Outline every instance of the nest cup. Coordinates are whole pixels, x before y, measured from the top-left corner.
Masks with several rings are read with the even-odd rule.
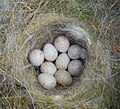
[[[38,37],[38,40],[34,41],[37,42],[33,44],[35,44],[33,48],[31,49],[41,49],[41,51],[46,43],[51,43],[53,44],[56,37],[60,36],[64,36],[67,37],[70,42],[70,45],[76,44],[81,46],[81,47],[85,49],[87,54],[86,53],[86,58],[84,59],[79,59],[83,64],[82,70],[84,69],[89,58],[89,54],[88,47],[87,47],[89,44],[87,40],[88,39],[83,38],[82,40],[82,37],[87,37],[83,35],[87,35],[81,32],[84,31],[86,30],[82,29],[79,25],[76,25],[78,28],[79,29],[79,28],[83,30],[82,31],[78,30],[79,31],[77,33],[73,33],[76,32],[75,27],[74,29],[75,24],[71,23],[71,21],[70,20],[66,21],[59,19],[59,21],[55,20],[55,21],[48,22],[48,24],[47,25],[43,25],[43,27],[39,28],[37,28],[39,29],[33,32],[35,33],[32,33],[33,37],[30,41],[31,41],[31,45],[32,45],[33,42],[32,42],[33,41],[35,40],[33,39]],[[42,72],[38,69],[40,69],[39,67],[35,67],[35,69],[37,73],[38,74]],[[72,79],[74,80],[78,79],[76,78]],[[78,36],[75,35],[78,34]],[[58,52],[59,54],[61,53],[59,52]],[[40,36],[40,40],[39,38]],[[28,60],[29,62],[29,59]]]
[[[13,67],[12,69],[16,71],[16,73],[14,73],[14,79],[21,85],[25,88],[33,102],[37,103],[41,108],[51,107],[53,106],[57,108],[71,106],[75,107],[78,106],[78,107],[82,105],[89,106],[91,106],[90,107],[94,105],[94,101],[96,97],[92,100],[87,103],[83,101],[92,97],[90,96],[94,96],[94,93],[98,93],[97,97],[101,96],[99,92],[100,88],[102,79],[96,79],[98,76],[98,78],[102,77],[106,77],[108,76],[110,72],[109,51],[105,50],[102,41],[93,36],[90,38],[94,38],[94,40],[93,41],[86,39],[90,37],[89,36],[86,32],[81,32],[81,34],[76,34],[80,32],[75,32],[77,31],[81,31],[82,28],[79,29],[79,23],[74,21],[76,20],[74,19],[64,18],[56,14],[41,14],[41,15],[31,21],[30,22],[26,27],[22,35],[18,35],[18,39],[15,43],[18,45],[19,51],[12,51],[8,54],[10,57],[10,54],[14,54],[15,55],[11,58],[10,58],[8,63],[9,63],[14,66]],[[53,42],[54,38],[61,35],[65,36],[70,40],[71,44],[77,43],[78,44],[85,48],[88,52],[88,57],[85,62],[85,66],[82,74],[78,78],[74,80],[72,85],[68,87],[58,87],[52,90],[46,90],[42,88],[38,82],[37,77],[39,73],[39,68],[35,69],[34,66],[31,66],[27,58],[30,51],[31,50],[35,48],[42,49],[45,43],[49,42]],[[77,101],[81,98],[81,100],[83,100],[82,104],[78,102]],[[90,45],[89,40],[92,41]],[[14,67],[15,64],[18,67]],[[72,105],[74,102],[74,106]],[[18,61],[13,61],[16,60]]]
[[[74,28],[75,25],[78,27],[82,29],[77,23],[77,25],[71,20],[73,19],[65,19],[59,16],[47,14],[49,15],[49,18],[54,17],[49,21],[47,21],[46,17],[44,20],[46,19],[46,20],[43,25],[37,25],[38,26],[37,28],[35,24],[34,27],[31,31],[31,27],[34,23],[34,21],[31,22],[28,26],[27,33],[32,37],[29,41],[30,45],[30,50],[35,49],[33,48],[41,49],[42,51],[44,44],[49,43],[47,42],[53,43],[55,38],[59,36],[66,36],[69,40],[71,45],[73,44],[77,44],[84,48],[85,50],[86,48],[88,55],[87,53],[87,58],[84,60],[81,61],[85,64],[84,65],[82,69],[85,69],[86,64],[88,60],[89,55],[88,51],[89,51],[87,46],[90,44],[87,42],[88,41],[81,38],[82,37],[86,37],[81,35],[85,35],[84,33],[80,33],[80,38],[79,36],[75,36],[77,35],[71,32],[74,31],[75,31]],[[47,91],[46,95],[50,95],[50,93],[55,94],[55,95],[59,94],[63,96],[66,95],[65,92],[70,91],[71,88],[74,88],[75,84],[80,82],[80,76],[81,76],[80,74],[77,78],[75,77],[74,77],[72,85],[67,87],[60,86],[56,86],[58,87],[52,90],[48,91]],[[36,75],[36,79],[37,81],[37,77],[40,72],[39,67],[35,67],[35,71],[34,74]],[[40,85],[37,87],[40,87],[40,90],[44,90],[46,93],[46,89],[45,91]],[[39,19],[39,20],[37,18],[36,25],[39,22],[40,18]],[[70,30],[67,30],[68,29]]]
[[[84,59],[77,59],[81,61],[83,65],[81,69],[82,69],[80,75],[77,76],[78,77],[73,77],[73,84],[71,85],[75,85],[76,81],[79,81],[79,76],[81,76],[82,73],[85,68],[87,61],[88,63],[89,57],[89,51],[86,49],[88,49],[87,44],[88,43],[87,40],[82,39],[81,37],[87,37],[85,36],[81,36],[86,34],[82,33],[81,32],[81,31],[78,32],[79,36],[76,36],[76,34],[70,32],[75,31],[73,26],[73,28],[70,28],[74,25],[69,22],[71,21],[67,21],[67,22],[63,20],[63,21],[60,22],[60,23],[57,21],[52,21],[46,25],[43,26],[42,29],[37,29],[39,30],[35,31],[35,36],[33,37],[37,37],[41,36],[41,33],[45,34],[43,35],[45,36],[41,39],[39,39],[37,40],[35,45],[33,49],[35,48],[40,49],[42,50],[44,46],[44,44],[49,43],[55,44],[54,43],[55,38],[59,36],[63,36],[67,37],[70,42],[70,46],[74,44],[80,45],[80,47],[84,48],[86,51],[86,58]],[[59,87],[55,88],[60,91],[61,90],[63,91],[65,87],[66,89],[66,90],[70,87],[68,86],[64,86],[64,88],[60,89],[60,87],[59,89],[60,85],[56,85]],[[37,73],[36,76],[39,76],[37,75],[41,73],[41,72],[39,67],[36,67],[34,66]],[[61,54],[58,50],[58,55]],[[82,29],[82,28],[78,26],[78,27]],[[69,30],[69,28],[71,29],[73,30]],[[53,63],[55,64],[55,60]],[[46,61],[48,60],[43,60]],[[83,31],[85,31],[84,29]]]

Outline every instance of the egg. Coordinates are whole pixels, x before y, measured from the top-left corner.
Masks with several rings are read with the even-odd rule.
[[[57,58],[58,54],[58,52],[54,46],[50,43],[46,43],[43,48],[44,56],[45,54],[45,59],[49,61],[53,61]]]
[[[67,67],[70,61],[70,59],[67,54],[68,53],[64,53],[60,54],[57,58],[55,62],[56,67],[59,69],[67,69]]]
[[[46,62],[48,61],[44,62],[41,66],[40,69],[42,73],[47,73],[53,75],[55,74],[53,73],[55,73],[57,69],[55,65],[51,62]]]
[[[70,45],[70,43],[68,39],[64,36],[59,36],[57,37],[56,37],[54,41],[54,45],[59,52],[66,52],[68,49]]]
[[[73,76],[78,76],[80,73],[82,69],[82,62],[79,60],[73,60],[69,63],[68,68],[68,72]]]
[[[37,66],[39,66],[43,63],[44,59],[44,54],[41,50],[37,49],[32,50],[29,54],[29,61],[30,61],[32,65]]]
[[[68,50],[68,56],[72,59],[79,59],[81,55],[82,52],[82,58],[83,56],[82,50],[81,46],[80,46],[76,44],[72,45],[71,45]]]
[[[55,77],[57,81],[60,85],[66,86],[71,84],[72,82],[72,78],[70,74],[68,74],[70,73],[65,70],[59,70],[55,73]]]
[[[87,52],[83,47],[80,51],[80,58],[82,59],[86,59],[88,57],[88,53]]]
[[[52,75],[45,73],[41,73],[43,74],[39,74],[38,77],[38,81],[44,89],[46,89],[50,90],[54,88],[55,88],[56,84],[57,84],[56,81],[55,77]]]

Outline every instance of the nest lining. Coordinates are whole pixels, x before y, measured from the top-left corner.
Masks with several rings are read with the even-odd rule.
[[[81,97],[81,100],[90,98],[93,94],[94,97],[94,94],[90,91],[92,87],[93,92],[97,91],[97,89],[96,89],[103,80],[105,78],[109,76],[110,69],[109,56],[109,51],[104,51],[103,46],[103,45],[100,40],[95,38],[96,39],[90,46],[88,43],[87,39],[82,40],[78,36],[76,39],[76,34],[72,34],[68,31],[62,31],[58,28],[68,28],[68,26],[76,27],[76,23],[71,20],[59,17],[58,15],[49,14],[47,15],[41,15],[40,18],[33,20],[27,27],[22,35],[16,35],[15,33],[14,39],[12,44],[8,42],[10,41],[7,42],[11,48],[10,49],[6,47],[7,48],[6,53],[4,56],[3,63],[8,64],[6,65],[12,66],[12,68],[8,75],[12,75],[15,80],[26,89],[30,96],[32,100],[37,102],[41,104],[45,104],[48,102],[52,103],[56,102],[56,96],[59,96],[59,101],[61,98],[61,105],[64,105],[65,101],[67,103],[71,102],[68,100],[74,99],[72,98],[79,99],[75,97]],[[35,69],[29,63],[27,59],[28,54],[31,49],[37,48],[42,49],[43,45],[47,42],[52,42],[55,37],[60,35],[64,35],[67,36],[72,43],[77,43],[79,44],[88,50],[90,57],[91,58],[87,60],[83,75],[82,75],[74,81],[74,84],[68,88],[60,88],[62,87],[57,88],[52,91],[47,91],[42,88],[39,84],[36,77],[39,74],[37,74]],[[88,93],[83,98],[79,95],[83,94],[84,95],[84,93]],[[80,105],[74,101],[70,101],[72,102],[78,105]],[[101,92],[98,92],[98,96],[100,96]],[[13,39],[13,37],[7,37],[9,38]],[[58,104],[53,104],[56,105]]]

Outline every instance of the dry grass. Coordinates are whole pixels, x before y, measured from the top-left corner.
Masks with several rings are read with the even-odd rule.
[[[8,109],[46,109],[83,109],[120,109],[119,102],[120,87],[119,86],[119,63],[117,67],[113,67],[114,63],[111,60],[111,55],[114,57],[120,55],[114,51],[114,42],[116,37],[119,37],[119,3],[107,0],[64,0],[60,1],[54,0],[37,0],[33,2],[32,0],[17,0],[15,1],[9,1],[9,3],[5,3],[1,2],[2,7],[0,21],[1,25],[0,26],[0,80],[0,101],[3,108]],[[87,48],[90,54],[90,59],[87,63],[87,65],[82,75],[76,80],[72,86],[66,88],[58,87],[51,91],[44,90],[38,83],[36,77],[38,74],[38,69],[33,67],[28,61],[27,58],[29,51],[34,48],[41,48],[44,43],[48,41],[52,41],[53,37],[58,33],[53,33],[53,28],[51,25],[57,24],[74,25],[79,25],[83,26],[90,35],[91,45],[87,44]],[[8,4],[7,9],[5,4]]]

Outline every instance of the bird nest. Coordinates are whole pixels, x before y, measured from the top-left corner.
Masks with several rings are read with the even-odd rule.
[[[78,108],[82,107],[83,109],[90,108],[94,107],[98,105],[101,97],[103,86],[105,79],[109,74],[110,72],[109,51],[105,49],[104,43],[94,35],[90,34],[88,30],[88,33],[83,30],[84,26],[86,28],[88,27],[84,24],[82,28],[78,22],[75,22],[75,19],[64,18],[55,14],[41,14],[38,17],[30,21],[21,33],[20,31],[19,34],[13,33],[11,30],[10,32],[6,37],[6,43],[3,47],[2,61],[2,65],[6,65],[4,70],[1,72],[6,78],[10,79],[10,83],[11,83],[13,88],[19,97],[23,96],[26,92],[30,100],[32,101],[34,107],[36,103],[39,108],[52,108],[56,109],[61,108]],[[37,77],[39,73],[39,68],[32,66],[29,62],[27,58],[28,58],[29,51],[35,48],[42,49],[43,45],[48,42],[52,42],[56,36],[60,36],[61,35],[67,36],[71,43],[75,43],[79,44],[88,50],[88,57],[85,61],[85,65],[81,75],[79,77],[75,78],[71,86],[65,87],[63,87],[59,86],[52,90],[46,90],[42,88],[38,82]]]

